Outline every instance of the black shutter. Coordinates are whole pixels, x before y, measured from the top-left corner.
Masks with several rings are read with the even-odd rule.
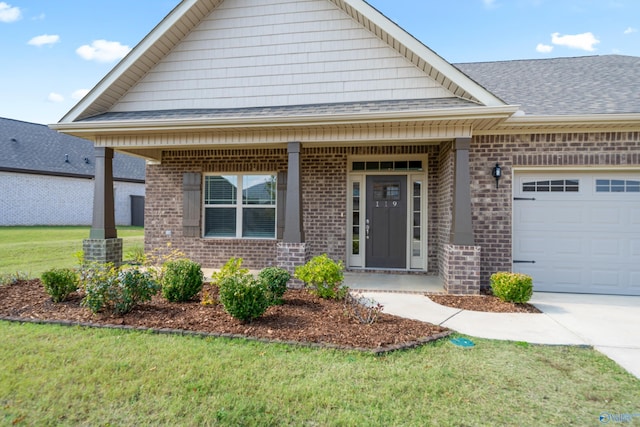
[[[201,173],[183,173],[183,233],[184,237],[200,237],[201,232],[200,221],[202,205],[201,204]]]
[[[282,239],[283,237],[285,223],[286,201],[287,177],[287,171],[282,171],[277,173],[277,208],[276,206],[277,214],[277,239]]]

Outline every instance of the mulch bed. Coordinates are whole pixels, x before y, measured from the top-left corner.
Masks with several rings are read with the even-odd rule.
[[[365,325],[346,317],[343,302],[320,299],[303,290],[289,290],[284,294],[284,305],[270,307],[263,316],[250,323],[243,323],[228,315],[220,304],[204,306],[200,302],[200,296],[195,301],[186,303],[171,303],[157,295],[149,302],[141,304],[124,316],[114,316],[106,314],[95,315],[80,305],[82,296],[76,293],[72,294],[67,301],[56,304],[47,295],[39,279],[34,279],[0,287],[0,318],[16,321],[49,322],[89,326],[110,326],[128,329],[148,329],[165,333],[183,333],[235,337],[327,347],[363,350],[379,353],[412,347],[449,335],[449,329],[427,323],[382,313],[373,325]],[[204,290],[215,296],[218,289],[206,283]]]
[[[427,294],[426,296],[433,301],[441,305],[456,308],[473,311],[504,313],[542,313],[536,307],[528,303],[520,304],[505,302],[492,295],[463,296],[455,295]]]

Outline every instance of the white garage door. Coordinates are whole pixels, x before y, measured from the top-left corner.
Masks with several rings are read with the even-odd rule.
[[[640,295],[640,173],[584,172],[520,172],[515,175],[513,210],[513,270],[531,275],[534,280],[534,290],[541,291],[633,295]]]

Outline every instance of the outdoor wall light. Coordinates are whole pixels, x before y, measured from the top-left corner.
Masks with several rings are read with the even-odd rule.
[[[493,166],[492,172],[492,176],[495,178],[496,182],[496,188],[498,188],[500,178],[502,177],[502,170],[499,164],[497,162],[494,168]]]

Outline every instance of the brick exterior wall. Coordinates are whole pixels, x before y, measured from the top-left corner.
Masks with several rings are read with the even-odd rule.
[[[445,292],[453,294],[479,295],[480,289],[481,246],[465,246],[444,244],[442,254],[443,261],[442,268],[442,274]]]
[[[488,288],[490,275],[498,271],[512,271],[512,205],[513,201],[512,182],[514,167],[551,167],[560,169],[564,167],[583,167],[587,169],[595,167],[629,167],[640,168],[640,132],[620,132],[618,133],[591,133],[482,136],[474,137],[471,146],[470,157],[473,225],[476,245],[482,247],[480,280],[483,288]],[[491,170],[497,161],[502,166],[503,176],[497,190],[495,180],[491,175]]]
[[[470,153],[472,212],[475,246],[479,247],[479,280],[482,288],[489,288],[489,276],[497,271],[510,271],[512,266],[512,175],[514,167],[640,167],[640,132],[617,133],[481,136],[473,137]],[[303,147],[301,155],[303,200],[303,221],[307,258],[323,253],[346,263],[346,244],[347,224],[346,205],[349,156],[381,156],[423,154],[427,156],[428,226],[428,273],[451,277],[463,275],[470,277],[477,273],[463,263],[457,264],[448,245],[451,223],[454,155],[451,141],[436,145],[333,147]],[[157,248],[165,252],[178,249],[207,267],[220,267],[231,257],[243,257],[247,268],[258,269],[278,263],[278,240],[183,238],[182,233],[182,173],[234,172],[276,172],[287,170],[287,153],[285,148],[271,149],[181,150],[165,151],[161,165],[148,165],[145,217],[145,235],[146,251]],[[497,189],[490,170],[498,162],[503,167],[503,176]],[[461,268],[463,273],[455,274]]]
[[[0,172],[0,226],[35,225],[91,225],[92,219],[94,184],[93,179],[49,176],[9,172]],[[145,195],[145,184],[140,184],[115,181],[114,186],[115,220],[117,225],[131,225],[131,212],[130,195]]]
[[[287,170],[287,153],[285,148],[279,149],[204,150],[165,151],[161,165],[147,165],[147,188],[145,204],[145,252],[161,256],[177,250],[206,267],[217,268],[222,267],[231,257],[244,258],[243,266],[252,269],[260,269],[266,266],[275,265],[277,254],[276,240],[253,239],[211,239],[184,237],[182,233],[182,181],[184,172],[215,173],[238,173],[242,172],[271,173]]]
[[[120,266],[122,264],[123,256],[123,240],[120,238],[111,238],[109,239],[87,239],[83,240],[83,244],[84,260],[88,262],[112,263],[116,266]]]
[[[164,152],[161,165],[147,165],[147,185],[145,207],[145,248],[147,252],[155,251],[155,255],[165,255],[176,249],[205,266],[214,268],[221,267],[230,257],[242,257],[247,268],[257,269],[276,264],[278,259],[278,240],[189,238],[182,236],[182,176],[184,172],[213,173],[253,173],[286,171],[287,167],[287,149],[185,150],[173,150]],[[348,156],[427,154],[429,167],[428,176],[429,223],[429,272],[436,275],[438,271],[437,226],[438,222],[437,211],[434,204],[437,199],[438,185],[437,168],[439,148],[436,144],[392,147],[342,147],[302,148],[301,163],[303,198],[303,224],[305,236],[307,258],[324,253],[332,258],[346,263],[347,197]]]

